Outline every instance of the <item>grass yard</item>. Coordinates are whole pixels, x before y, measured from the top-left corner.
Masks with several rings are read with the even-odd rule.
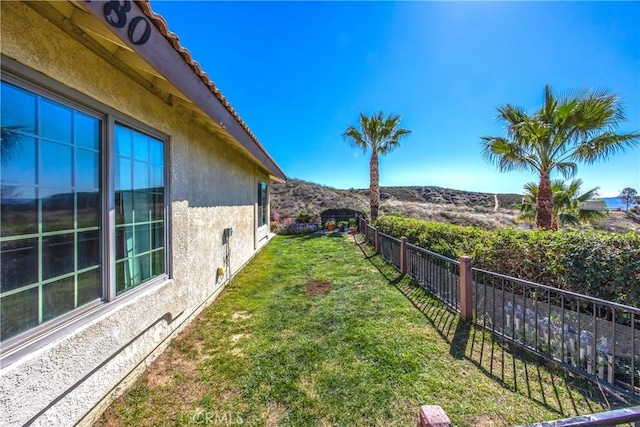
[[[197,318],[148,369],[132,388],[108,408],[98,425],[169,425],[224,424],[312,426],[415,426],[420,404],[437,404],[443,407],[456,426],[508,426],[606,410],[599,390],[562,372],[546,369],[527,357],[513,355],[486,334],[462,322],[373,253],[372,248],[354,243],[353,237],[276,236],[233,281],[216,301]]]

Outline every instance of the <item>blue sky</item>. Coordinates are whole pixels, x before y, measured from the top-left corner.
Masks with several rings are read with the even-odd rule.
[[[546,82],[558,93],[583,87],[610,89],[621,96],[629,120],[620,127],[621,132],[640,129],[640,2],[258,2],[152,1],[154,11],[159,12],[242,117],[288,176],[340,188],[363,188],[369,185],[368,156],[346,144],[340,136],[349,125],[356,125],[360,111],[369,114],[380,111],[402,115],[402,125],[414,131],[398,149],[380,160],[381,185],[432,185],[472,191],[521,193],[524,183],[538,179],[533,172],[500,173],[482,158],[479,137],[503,135],[502,125],[495,121],[495,107],[509,102],[532,112],[541,105]],[[624,187],[640,188],[640,147],[591,166],[579,165],[577,177],[584,180],[584,190],[600,185],[602,196],[615,196]]]

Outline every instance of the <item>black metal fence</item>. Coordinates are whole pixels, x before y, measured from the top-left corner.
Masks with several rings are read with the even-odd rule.
[[[370,226],[365,223],[364,232],[365,235],[369,244],[373,246],[375,246],[375,232],[376,232],[375,228],[374,228]]]
[[[560,364],[568,370],[595,381],[636,401],[640,401],[640,309],[570,292],[476,268],[471,268],[470,278],[461,283],[461,262],[407,243],[378,231],[363,219],[359,217],[358,225],[367,242],[378,249],[383,258],[405,272],[420,285],[457,312],[461,311],[463,295],[472,295],[465,300],[465,306],[473,306],[473,322],[500,337],[543,358]],[[473,288],[471,294],[463,291],[469,287]]]
[[[384,259],[393,264],[395,267],[400,268],[400,240],[388,235],[379,232],[379,251],[382,255]]]
[[[474,321],[496,334],[547,359],[560,363],[568,369],[596,381],[604,382],[623,393],[640,398],[640,309],[635,308],[479,269],[473,268],[474,302]]]
[[[632,407],[622,408],[593,414],[574,417],[551,421],[547,421],[528,425],[520,427],[599,427],[625,425],[632,427],[640,426],[640,406],[634,406]]]
[[[438,298],[455,311],[460,311],[459,262],[448,258],[420,247],[408,244],[406,250],[407,264],[406,273],[420,285]]]

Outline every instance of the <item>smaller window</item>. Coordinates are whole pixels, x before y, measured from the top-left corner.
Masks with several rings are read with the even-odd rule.
[[[259,227],[267,224],[268,212],[268,200],[267,185],[263,182],[258,182],[258,225]]]
[[[115,124],[115,191],[116,215],[116,296],[120,294],[165,273],[165,246],[164,199],[165,195],[164,180],[164,142],[160,140],[123,125]]]

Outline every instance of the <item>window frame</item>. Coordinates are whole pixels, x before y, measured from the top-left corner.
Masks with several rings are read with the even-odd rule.
[[[264,181],[258,180],[257,184],[258,188],[257,195],[257,228],[260,229],[261,227],[268,226],[269,222],[269,213],[268,209],[269,203],[269,188],[268,184]],[[264,189],[264,198],[263,195],[263,187]]]
[[[101,127],[100,132],[101,141],[100,154],[100,227],[101,243],[100,247],[102,287],[101,298],[95,300],[17,334],[0,343],[0,365],[4,366],[24,355],[68,334],[81,325],[120,307],[138,295],[168,282],[172,277],[172,260],[170,182],[170,150],[171,140],[168,135],[136,119],[118,111],[84,94],[9,58],[1,54],[0,59],[1,69],[0,80],[99,119]],[[164,158],[163,172],[164,186],[163,214],[164,228],[164,273],[126,291],[116,297],[115,270],[116,266],[115,225],[115,127],[118,123],[162,141]]]

